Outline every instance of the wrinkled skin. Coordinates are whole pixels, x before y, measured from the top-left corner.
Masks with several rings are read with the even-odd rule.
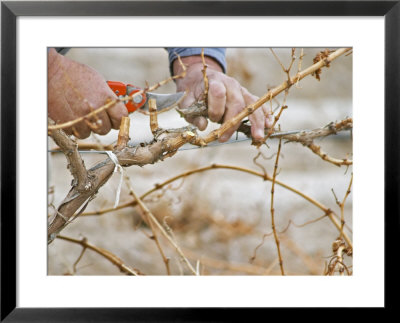
[[[98,72],[86,65],[78,63],[63,56],[57,53],[55,49],[51,49],[48,54],[48,114],[51,119],[58,123],[62,123],[76,119],[89,113],[94,109],[99,108],[111,99],[117,99],[116,95],[112,91],[107,84],[104,78]],[[111,128],[118,129],[122,118],[128,115],[127,109],[123,103],[118,103],[110,108],[97,114],[97,117],[92,117],[89,122],[82,121],[69,128],[63,129],[69,134],[73,134],[78,138],[83,139],[88,137],[92,131],[98,134],[103,135],[109,132]]]
[[[209,84],[208,99],[208,115],[210,120],[214,122],[224,122],[230,119],[243,110],[246,106],[255,102],[259,98],[252,94],[235,79],[224,74],[220,65],[210,57],[205,57],[207,68],[207,75]],[[176,80],[177,88],[178,91],[187,91],[188,93],[180,105],[181,109],[187,107],[199,99],[204,91],[203,65],[201,56],[190,56],[181,58],[183,64],[187,66],[186,78]],[[264,129],[272,127],[273,121],[273,117],[267,107],[264,105],[249,116],[251,124],[251,134],[254,139],[259,140],[264,139]],[[187,118],[187,121],[197,126],[200,130],[204,130],[207,126],[207,119],[203,117],[196,117],[194,118]],[[219,139],[220,142],[226,142],[238,128],[239,124],[225,132]],[[173,70],[175,75],[182,72],[182,67],[177,59],[173,63]]]

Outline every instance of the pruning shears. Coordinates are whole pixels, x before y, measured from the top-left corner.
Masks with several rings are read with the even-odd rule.
[[[148,110],[148,103],[149,99],[155,99],[157,103],[157,110],[160,110],[166,108],[175,104],[184,96],[185,92],[180,92],[172,94],[161,94],[143,91],[141,94],[134,96],[132,100],[126,101],[125,105],[129,113],[131,113],[139,109]],[[114,81],[107,81],[107,83],[116,95],[120,98],[127,96],[132,96],[136,93],[143,90],[139,87],[135,86],[131,84],[126,84],[122,82]]]

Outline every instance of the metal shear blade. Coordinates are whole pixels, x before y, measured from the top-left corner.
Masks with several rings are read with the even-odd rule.
[[[171,106],[178,103],[183,97],[185,94],[185,92],[180,92],[172,94],[162,94],[147,92],[147,94],[146,92],[147,98],[146,102],[141,109],[148,111],[149,107],[148,105],[149,99],[155,99],[157,103],[157,110],[160,110]]]

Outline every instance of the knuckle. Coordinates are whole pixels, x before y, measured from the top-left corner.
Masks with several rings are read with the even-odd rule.
[[[241,86],[239,82],[235,79],[231,77],[227,77],[227,80],[226,78],[225,82],[229,88],[233,89],[235,91],[239,91],[241,90]]]
[[[212,97],[219,99],[223,99],[226,95],[226,91],[225,87],[222,83],[218,82],[211,82],[209,88],[209,92]]]
[[[227,105],[234,111],[241,111],[245,106],[245,102],[243,96],[239,93],[235,91],[234,91],[232,92],[231,92],[228,98]]]

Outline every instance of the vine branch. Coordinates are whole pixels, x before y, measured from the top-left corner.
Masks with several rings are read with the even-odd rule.
[[[128,275],[132,275],[136,276],[140,274],[134,269],[127,265],[118,257],[112,253],[105,249],[96,246],[88,242],[87,238],[83,238],[80,240],[61,235],[58,235],[57,238],[63,240],[77,244],[81,245],[84,249],[89,249],[97,253],[102,256],[108,260],[120,269],[120,271]]]
[[[271,223],[278,254],[279,264],[282,276],[283,275],[285,275],[283,266],[283,262],[280,248],[280,244],[276,230],[275,221],[274,196],[274,192],[276,180],[278,164],[281,148],[281,140],[280,138],[279,142],[273,174],[272,180],[271,193],[271,204],[270,208],[271,216]]]

